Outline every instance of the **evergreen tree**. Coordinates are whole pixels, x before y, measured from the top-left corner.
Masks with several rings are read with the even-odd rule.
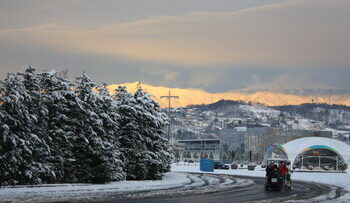
[[[145,157],[149,156],[147,150],[145,143],[144,137],[140,134],[140,127],[138,121],[141,115],[136,111],[135,107],[137,103],[135,99],[131,94],[127,92],[125,86],[119,86],[114,95],[114,98],[118,107],[117,111],[120,116],[118,122],[120,127],[119,136],[119,142],[121,145],[121,151],[124,156],[125,171],[127,175],[127,180],[143,180],[147,178],[148,170],[147,164],[145,161]]]
[[[102,127],[102,122],[96,113],[96,106],[97,98],[96,94],[93,90],[97,85],[87,76],[84,73],[81,77],[77,77],[75,89],[75,92],[77,96],[77,101],[78,109],[75,115],[78,120],[79,120],[73,140],[73,151],[76,161],[73,172],[75,177],[77,178],[79,182],[100,182],[99,178],[94,169],[103,162],[103,153],[101,150],[103,147],[103,141],[100,135],[105,132]]]
[[[116,135],[118,127],[116,120],[118,116],[114,113],[108,111],[114,111],[112,106],[112,101],[108,98],[109,96],[104,89],[100,89],[101,96],[94,91],[96,85],[87,75],[83,74],[83,76],[77,78],[76,87],[76,94],[79,100],[80,109],[77,114],[80,121],[80,125],[76,133],[76,138],[72,148],[77,161],[75,168],[78,179],[83,182],[103,183],[109,181],[122,180],[125,176],[122,170],[123,164],[120,159],[119,144]]]
[[[43,141],[34,133],[36,129],[37,120],[36,115],[31,114],[31,109],[27,108],[32,99],[25,86],[21,80],[14,74],[9,74],[1,86],[0,109],[0,120],[1,124],[0,135],[0,181],[2,185],[19,183],[20,184],[30,184],[41,183],[43,175],[47,171],[46,166],[39,162],[38,157],[38,153],[44,145]],[[44,154],[47,150],[43,150]]]
[[[47,143],[48,137],[45,131],[47,127],[47,122],[48,110],[43,103],[43,96],[44,94],[40,77],[36,74],[35,69],[29,66],[24,72],[17,73],[18,76],[22,78],[23,84],[30,98],[29,100],[24,100],[24,104],[27,108],[29,113],[33,119],[31,123],[31,133],[35,138],[32,143],[34,147],[32,151],[32,158],[36,164],[38,164],[40,180],[44,183],[51,183],[56,182],[56,174],[50,161],[51,157],[51,151],[50,147]]]
[[[119,116],[117,112],[117,108],[116,104],[109,94],[108,90],[105,85],[98,88],[99,94],[97,98],[97,114],[102,121],[104,132],[101,136],[103,141],[104,151],[104,159],[101,165],[97,166],[99,173],[100,179],[104,181],[101,182],[110,181],[123,180],[126,176],[124,170],[123,156],[120,151],[119,134],[119,126],[118,122]]]
[[[175,161],[178,162],[180,158],[180,153],[178,149],[175,150],[174,158],[175,156]]]
[[[72,89],[73,84],[70,83],[66,73],[57,73],[54,71],[43,71],[39,76],[42,87],[42,103],[48,110],[46,120],[46,126],[43,130],[47,136],[46,137],[46,141],[49,145],[51,150],[51,156],[48,161],[53,165],[56,176],[58,182],[76,182],[77,179],[72,172],[75,159],[72,150],[72,144],[76,130],[76,126],[79,126],[79,121],[75,115],[79,108],[78,108],[76,95]]]
[[[165,172],[169,171],[171,156],[168,142],[164,137],[164,130],[167,120],[166,114],[162,113],[157,103],[139,87],[136,93],[132,95],[126,91],[125,87],[119,87],[112,98],[109,94],[106,86],[99,87],[85,74],[78,78],[74,84],[69,81],[66,73],[58,73],[54,71],[46,71],[36,74],[34,68],[28,67],[23,73],[9,74],[0,87],[0,184],[32,184],[62,182],[83,182],[102,183],[127,179],[133,180],[160,179]]]
[[[135,108],[138,114],[138,121],[140,128],[140,133],[144,138],[147,149],[144,153],[147,154],[144,160],[147,164],[148,172],[147,179],[160,179],[164,173],[170,171],[171,156],[170,147],[166,138],[164,129],[167,123],[167,116],[163,113],[162,113],[158,104],[147,93],[142,90],[140,85],[134,95],[137,104]]]

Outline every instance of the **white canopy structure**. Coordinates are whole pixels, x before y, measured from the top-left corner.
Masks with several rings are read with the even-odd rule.
[[[300,157],[303,161],[305,157],[316,159],[315,157],[321,161],[321,157],[324,159],[334,159],[338,164],[338,161],[344,161],[350,164],[350,146],[343,142],[328,138],[318,137],[305,137],[307,138],[302,138],[291,141],[283,145],[283,147],[292,163],[293,164],[300,160]]]

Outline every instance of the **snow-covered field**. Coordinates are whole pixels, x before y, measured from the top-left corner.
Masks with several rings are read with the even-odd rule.
[[[342,201],[346,201],[344,202],[350,201],[350,169],[348,169],[347,173],[321,173],[299,172],[294,172],[292,175],[292,179],[295,180],[307,181],[312,182],[328,184],[341,187],[348,192],[337,200]],[[209,172],[215,174],[223,174],[236,175],[256,177],[265,177],[266,173],[264,168],[257,166],[254,171],[249,171],[245,166],[241,169],[233,170],[214,170],[214,172]],[[185,164],[172,164],[172,171],[177,172],[200,172],[198,164]]]

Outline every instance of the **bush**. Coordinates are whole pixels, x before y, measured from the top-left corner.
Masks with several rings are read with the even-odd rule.
[[[344,162],[340,162],[338,165],[338,169],[343,172],[345,172],[347,170],[348,166],[348,164]]]

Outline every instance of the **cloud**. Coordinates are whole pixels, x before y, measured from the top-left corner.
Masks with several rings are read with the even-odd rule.
[[[119,24],[111,25],[89,30],[77,29],[67,29],[62,25],[52,24],[35,27],[0,31],[0,39],[10,40],[15,43],[20,43],[35,46],[45,47],[49,49],[67,52],[123,57],[132,60],[143,60],[170,63],[197,67],[204,66],[228,66],[237,67],[241,65],[257,65],[278,67],[346,67],[350,65],[350,58],[348,54],[350,50],[350,2],[339,0],[328,1],[324,0],[295,0],[245,9],[233,12],[222,13],[208,12],[196,12],[181,16],[157,16],[149,19]]]
[[[168,73],[166,76],[165,74],[165,79],[170,82],[175,82],[177,78],[179,75],[179,73],[175,72],[172,72]]]
[[[278,75],[274,77],[269,81],[264,83],[259,83],[256,85],[251,86],[246,89],[248,89],[254,90],[252,89],[261,90],[267,90],[272,89],[270,90],[283,89],[303,89],[307,88],[312,89],[323,89],[332,88],[332,87],[314,80],[311,80],[309,75],[305,75],[305,73],[300,74],[300,73],[291,73],[287,74],[284,74]]]

